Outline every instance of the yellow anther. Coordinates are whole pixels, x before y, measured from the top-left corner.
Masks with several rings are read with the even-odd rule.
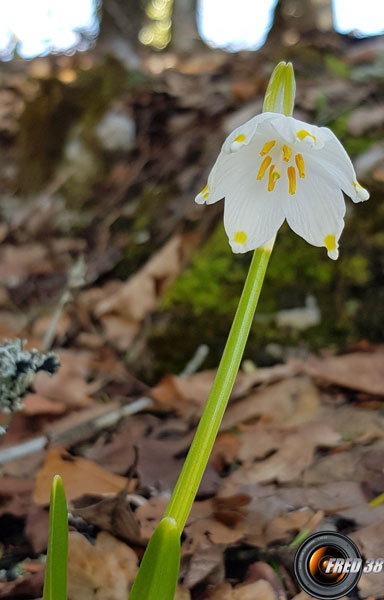
[[[283,147],[283,160],[287,162],[290,160],[291,155],[292,151],[290,147],[284,144]]]
[[[289,194],[293,195],[294,193],[295,195],[296,187],[296,172],[294,167],[290,165],[287,169],[287,173],[289,182]]]
[[[247,234],[243,231],[237,231],[234,236],[234,242],[237,243],[244,245],[246,243],[247,239]]]
[[[328,252],[329,251],[335,250],[337,249],[335,237],[333,234],[328,234],[324,239],[324,243]]]
[[[242,133],[243,134],[239,134],[234,140],[234,142],[238,142],[241,143],[245,141],[246,137],[246,135]]]
[[[296,154],[295,156],[295,160],[297,168],[299,173],[299,177],[301,178],[305,178],[305,167],[304,160],[301,154]]]
[[[261,180],[263,177],[267,169],[272,161],[272,159],[270,156],[266,156],[263,160],[260,167],[257,177],[257,180]]]
[[[261,156],[266,156],[264,155],[268,154],[275,144],[276,143],[275,140],[271,140],[271,141],[265,143],[260,153]]]
[[[275,165],[271,165],[269,172],[268,188],[268,191],[273,191],[276,182],[280,177],[280,173],[277,171],[275,171]]]
[[[301,130],[296,133],[298,134],[296,134],[299,139],[302,140],[306,137],[309,136],[315,141],[316,141],[316,137],[308,132],[309,131],[303,130]]]

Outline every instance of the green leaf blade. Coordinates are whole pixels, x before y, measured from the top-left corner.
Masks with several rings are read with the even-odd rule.
[[[160,522],[150,540],[143,558],[132,589],[129,595],[129,600],[173,600],[175,594],[178,576],[180,561],[180,536],[179,529],[175,520],[170,517],[165,517]]]
[[[67,573],[68,551],[68,530],[67,507],[65,493],[63,483],[61,477],[57,475],[53,479],[51,491],[49,526],[49,534],[46,565],[44,583],[43,600],[67,600]]]

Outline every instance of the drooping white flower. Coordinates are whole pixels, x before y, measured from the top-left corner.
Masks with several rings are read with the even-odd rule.
[[[198,204],[211,204],[225,197],[224,224],[232,250],[237,253],[243,253],[263,245],[275,235],[285,219],[294,231],[312,245],[326,247],[329,258],[338,259],[338,242],[344,226],[345,204],[343,192],[355,202],[366,201],[370,194],[358,183],[353,166],[344,148],[330,129],[307,124],[292,117],[274,112],[264,112],[233,131],[227,138],[208,178],[208,183],[195,199]]]

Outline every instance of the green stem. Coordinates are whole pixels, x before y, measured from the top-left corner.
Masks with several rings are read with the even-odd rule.
[[[273,244],[269,245],[255,250],[243,291],[217,373],[215,380],[190,449],[170,500],[164,516],[174,518],[181,534],[193,503],[210,455],[239,368],[259,297]]]

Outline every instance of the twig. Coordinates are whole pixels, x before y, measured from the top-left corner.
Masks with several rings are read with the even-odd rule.
[[[82,411],[83,418],[79,421],[80,412],[75,415],[77,421],[73,426],[73,414],[60,420],[52,427],[50,432],[36,438],[31,439],[16,445],[0,450],[0,464],[43,450],[49,444],[62,445],[73,444],[87,439],[99,431],[114,425],[122,418],[135,414],[153,405],[153,400],[148,397],[144,397],[123,406],[106,407],[102,405],[99,407],[95,416],[95,407]]]
[[[185,378],[195,373],[199,368],[204,361],[207,356],[209,352],[209,347],[205,344],[201,344],[197,349],[194,355],[186,365],[183,370],[179,375],[181,378]]]

